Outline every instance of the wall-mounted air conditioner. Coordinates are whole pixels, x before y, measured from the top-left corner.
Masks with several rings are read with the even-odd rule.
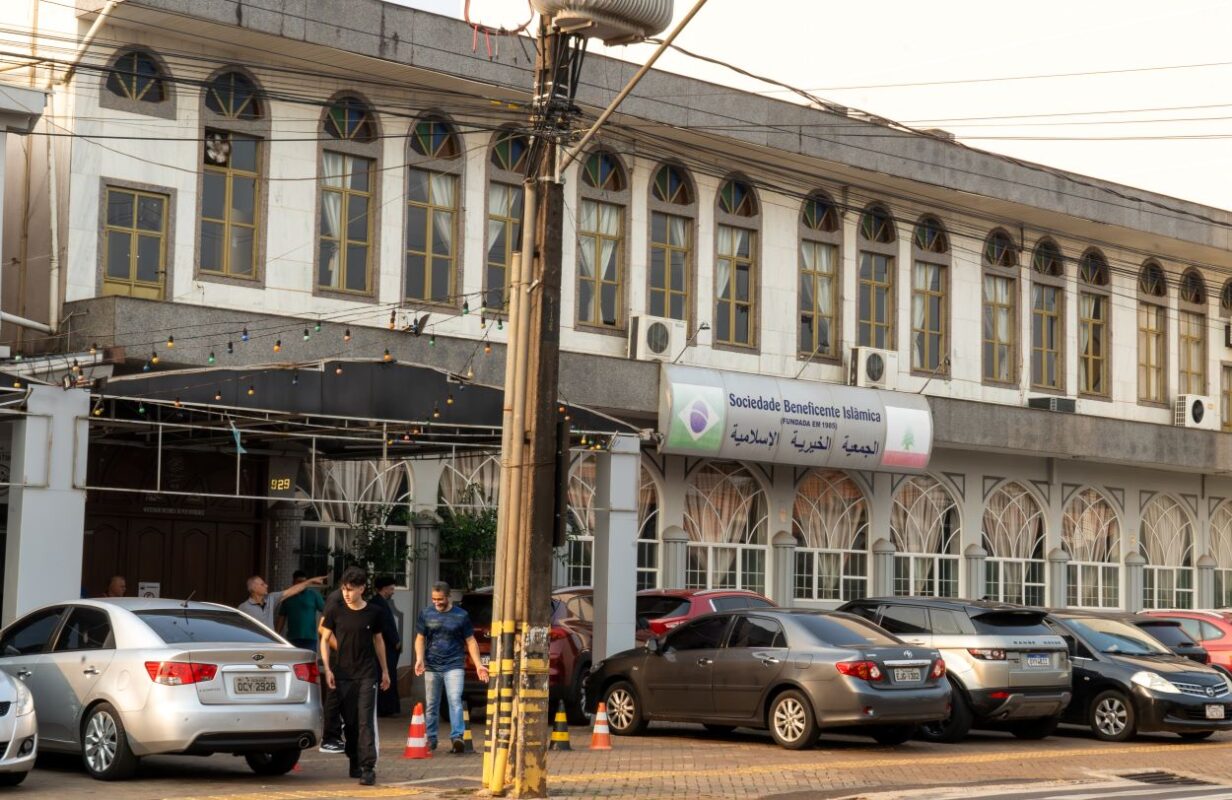
[[[1220,430],[1219,414],[1214,400],[1206,396],[1183,394],[1176,397],[1174,405],[1174,424],[1178,426],[1208,430]]]
[[[893,351],[864,347],[856,347],[852,349],[849,364],[849,384],[866,388],[895,389],[898,370],[898,354]]]
[[[642,315],[632,317],[629,327],[628,356],[633,359],[655,361],[670,361],[680,353],[687,340],[687,327],[685,322],[681,320]]]
[[[1075,413],[1076,409],[1076,402],[1074,398],[1053,396],[1037,396],[1028,398],[1027,404],[1029,408],[1044,410],[1063,413]]]

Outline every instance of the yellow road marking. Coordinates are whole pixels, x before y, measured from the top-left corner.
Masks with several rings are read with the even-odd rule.
[[[172,797],[165,800],[327,800],[331,798],[392,798],[405,797],[422,794],[424,790],[393,786],[383,786],[370,788],[324,789],[292,791],[267,791],[250,793]]]
[[[568,775],[551,774],[548,782],[557,784],[582,783],[597,780],[626,782],[668,777],[676,778],[713,776],[717,774],[748,775],[810,772],[821,773],[832,771],[895,767],[941,766],[1019,760],[1039,760],[1088,756],[1105,756],[1117,754],[1140,754],[1177,751],[1178,744],[1167,745],[1076,748],[1057,750],[1002,751],[961,755],[927,756],[917,754],[890,758],[813,762],[802,764],[780,763],[757,766],[743,766],[728,771],[718,768],[689,770],[671,769],[609,772]],[[1232,749],[1232,743],[1203,745],[1203,752],[1218,749]]]

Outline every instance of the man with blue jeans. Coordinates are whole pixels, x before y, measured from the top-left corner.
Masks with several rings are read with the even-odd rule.
[[[415,653],[415,674],[425,676],[426,708],[425,712],[426,736],[430,749],[437,746],[441,692],[445,692],[449,708],[453,753],[464,753],[463,692],[465,677],[465,658],[468,653],[476,667],[479,681],[488,681],[488,670],[481,662],[472,624],[466,610],[451,605],[449,584],[438,582],[432,585],[431,606],[421,611],[416,622]]]

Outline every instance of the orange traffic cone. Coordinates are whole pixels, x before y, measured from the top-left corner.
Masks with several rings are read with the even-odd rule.
[[[412,719],[409,726],[406,745],[403,756],[404,759],[422,759],[431,758],[431,753],[427,747],[425,723],[423,708],[421,703],[417,703],[414,708]]]
[[[611,741],[606,711],[606,706],[604,702],[600,702],[597,709],[590,747],[591,750],[612,750]]]
[[[562,700],[555,715],[548,748],[551,751],[571,751],[571,747],[567,719],[564,703]]]

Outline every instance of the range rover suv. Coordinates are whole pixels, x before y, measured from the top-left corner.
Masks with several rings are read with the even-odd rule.
[[[931,741],[958,742],[974,727],[1006,730],[1023,739],[1042,738],[1052,733],[1072,696],[1071,669],[1066,642],[1046,625],[1044,610],[996,602],[920,597],[865,598],[849,602],[839,609],[865,617],[910,644],[939,649],[942,654],[953,689],[950,718],[920,727],[920,736]]]

